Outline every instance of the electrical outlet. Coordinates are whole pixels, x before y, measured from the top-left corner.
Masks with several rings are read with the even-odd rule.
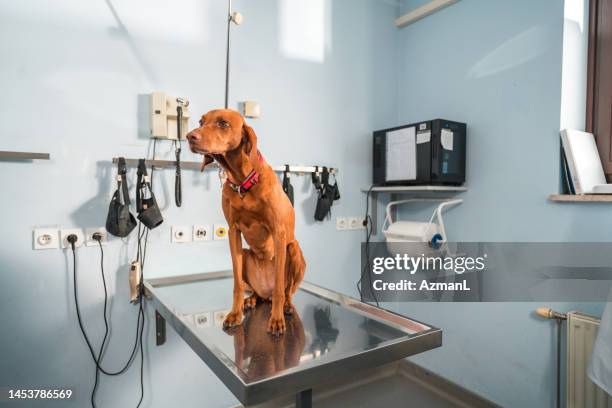
[[[195,323],[197,327],[204,328],[210,327],[212,323],[212,316],[210,312],[206,312],[204,313],[196,314],[195,317]]]
[[[171,226],[171,243],[185,243],[191,241],[191,232],[189,226]]]
[[[188,324],[193,324],[193,317],[191,314],[185,313],[180,313],[179,311],[178,315],[179,319],[185,323]]]
[[[353,230],[355,230],[364,229],[363,220],[361,217],[350,217],[348,220],[348,229]]]
[[[215,224],[214,227],[214,240],[226,240],[228,237],[228,226],[225,224]]]
[[[60,229],[60,235],[62,244],[62,248],[71,248],[71,244],[69,243],[67,239],[71,234],[75,234],[77,236],[77,240],[75,243],[75,247],[80,247],[84,245],[85,241],[84,234],[82,229]]]
[[[98,228],[87,228],[85,231],[86,246],[99,246],[98,241],[93,238],[93,235],[97,233],[101,235],[101,240],[102,246],[108,242],[108,235],[106,229],[102,227]]]
[[[220,327],[222,327],[224,321],[227,315],[229,314],[230,310],[218,310],[220,311],[215,311],[213,314],[214,322],[215,326]]]
[[[348,222],[347,218],[343,217],[338,217],[336,220],[336,229],[339,230],[346,230],[348,226]]]
[[[38,228],[33,230],[33,249],[37,250],[44,249],[59,249],[59,235],[57,229],[47,228]]]
[[[211,225],[194,225],[193,228],[193,241],[196,242],[208,241],[212,240],[212,230],[210,226]]]

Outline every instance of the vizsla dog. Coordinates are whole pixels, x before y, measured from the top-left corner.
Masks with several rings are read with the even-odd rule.
[[[234,281],[232,310],[223,322],[226,329],[242,323],[243,309],[255,308],[259,300],[272,300],[272,306],[267,331],[278,336],[285,332],[285,314],[291,315],[294,310],[291,300],[303,278],[306,265],[300,246],[294,235],[295,214],[292,205],[283,191],[274,171],[264,160],[257,147],[257,137],[238,112],[226,109],[211,111],[202,116],[198,128],[191,131],[187,136],[191,151],[205,155],[202,169],[215,160],[224,169],[228,177],[222,191],[222,208],[229,227],[229,239]],[[249,245],[249,249],[242,249],[242,235]],[[250,297],[244,298],[245,290],[253,291]]]

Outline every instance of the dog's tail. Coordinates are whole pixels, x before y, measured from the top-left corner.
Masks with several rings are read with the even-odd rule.
[[[287,246],[286,267],[286,294],[290,297],[296,292],[303,279],[306,267],[306,263],[301,249],[297,240],[295,240]]]

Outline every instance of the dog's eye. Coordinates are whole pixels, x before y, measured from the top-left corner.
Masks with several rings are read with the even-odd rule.
[[[229,128],[230,126],[229,122],[228,122],[224,120],[219,120],[217,123],[218,127],[223,128]]]

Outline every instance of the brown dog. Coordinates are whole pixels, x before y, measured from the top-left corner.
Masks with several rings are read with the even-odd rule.
[[[285,333],[284,313],[291,314],[294,310],[291,300],[303,278],[306,265],[299,245],[294,236],[295,215],[292,205],[283,191],[274,171],[265,161],[257,149],[257,137],[238,112],[226,109],[210,111],[200,119],[200,127],[189,132],[187,139],[192,152],[205,155],[202,168],[216,160],[229,176],[222,189],[222,208],[229,227],[229,239],[234,279],[233,300],[232,309],[224,321],[224,327],[229,328],[240,324],[243,317],[243,308],[254,308],[259,299],[272,300],[271,314],[268,324],[268,331],[274,334]],[[242,235],[251,248],[242,249]],[[250,288],[254,293],[244,300],[244,292]]]

